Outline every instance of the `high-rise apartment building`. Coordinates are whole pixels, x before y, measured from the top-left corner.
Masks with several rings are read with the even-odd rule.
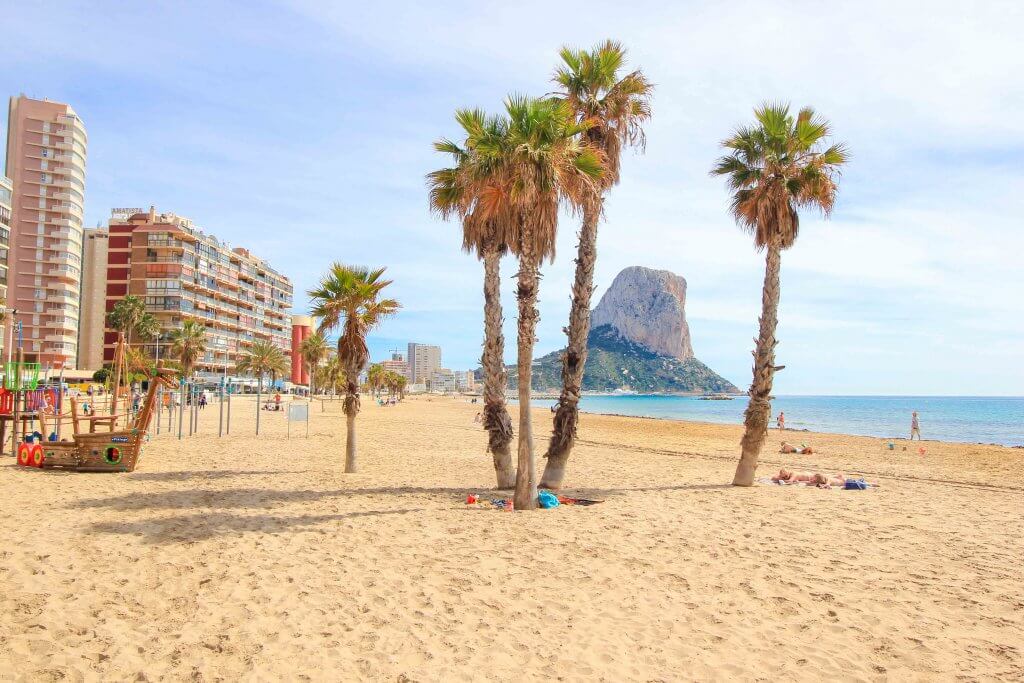
[[[201,321],[207,328],[207,351],[195,364],[198,374],[211,379],[231,370],[255,340],[270,340],[290,358],[292,345],[292,324],[289,310],[292,304],[293,288],[291,281],[244,248],[233,248],[195,227],[189,219],[171,213],[159,214],[151,207],[149,212],[133,213],[125,218],[114,216],[108,226],[109,240],[105,311],[110,312],[116,303],[129,294],[143,298],[148,311],[159,320],[161,333],[158,339],[146,344],[148,355],[169,354],[168,336],[188,319]],[[113,330],[106,329],[104,337],[104,363],[112,360],[117,337]]]
[[[87,136],[82,122],[69,105],[45,100],[34,100],[23,95],[10,98],[5,172],[13,184],[8,293],[8,306],[18,310],[17,319],[23,324],[23,341],[26,360],[33,360],[55,368],[75,368],[78,346],[79,308]]]
[[[0,295],[6,303],[9,268],[8,263],[9,255],[9,247],[12,212],[12,182],[7,177],[0,175]]]
[[[89,370],[96,370],[102,367],[104,361],[103,350],[106,309],[106,274],[108,263],[109,234],[107,228],[99,228],[84,230],[84,242],[82,258],[82,293],[78,347],[78,368]]]
[[[441,368],[441,350],[439,346],[414,343],[409,343],[407,359],[409,370],[408,379],[410,383],[425,383],[432,380],[434,371]]]
[[[0,175],[0,296],[3,300],[2,305],[7,306],[7,288],[9,272],[8,266],[12,200],[12,183],[6,176]],[[7,335],[5,326],[0,326],[0,352],[6,351]],[[0,357],[6,358],[5,353]]]

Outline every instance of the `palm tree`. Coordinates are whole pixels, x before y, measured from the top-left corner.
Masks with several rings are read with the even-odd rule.
[[[145,339],[154,338],[159,332],[159,324],[155,317],[145,311],[145,301],[138,296],[128,295],[121,300],[117,302],[107,317],[109,326],[113,329],[125,334],[127,344],[131,345],[133,334]]]
[[[325,389],[331,389],[332,395],[337,392],[339,387],[343,386],[344,382],[344,371],[336,355],[331,354],[328,358],[324,365],[320,366],[317,381],[317,387]]]
[[[381,364],[371,364],[367,372],[368,386],[372,397],[378,397],[381,389],[384,385],[386,372],[384,368]]]
[[[621,44],[608,40],[589,51],[564,48],[559,52],[563,63],[556,72],[554,80],[561,87],[556,97],[568,104],[578,122],[588,124],[582,134],[588,145],[603,153],[605,170],[599,182],[594,182],[584,197],[580,208],[582,218],[567,335],[568,343],[562,358],[562,388],[553,423],[553,433],[545,455],[546,463],[540,485],[554,489],[560,488],[564,479],[566,464],[575,441],[578,418],[578,409],[586,360],[595,264],[598,222],[603,212],[604,196],[619,180],[621,150],[625,145],[643,148],[645,140],[642,125],[650,116],[650,97],[654,87],[639,70],[620,76],[620,71],[625,61],[626,51]]]
[[[321,320],[318,332],[325,333],[342,325],[343,331],[338,341],[338,357],[344,369],[346,396],[343,406],[347,424],[345,473],[356,473],[356,447],[355,418],[359,411],[358,375],[370,359],[365,335],[384,318],[397,312],[400,306],[395,299],[378,299],[380,292],[392,282],[382,279],[385,268],[371,269],[334,263],[317,288],[308,292],[314,304],[313,315]]]
[[[711,174],[727,176],[727,185],[732,194],[731,211],[738,225],[752,233],[756,251],[766,250],[766,262],[759,333],[754,353],[753,378],[744,420],[745,431],[741,441],[742,452],[732,485],[752,486],[759,455],[768,427],[774,373],[785,366],[775,366],[776,327],[780,290],[781,251],[792,246],[798,236],[800,208],[818,208],[826,217],[831,213],[837,192],[840,167],[850,157],[844,144],[825,145],[831,126],[810,108],[804,108],[793,118],[788,104],[765,104],[754,110],[756,124],[741,127],[721,145],[730,151],[718,160]]]
[[[518,257],[520,267],[517,276],[518,326],[517,376],[519,400],[519,437],[514,508],[519,510],[536,508],[537,488],[530,408],[533,353],[538,312],[536,306],[539,284],[539,268],[544,257],[553,260],[560,200],[577,206],[602,177],[603,164],[600,152],[587,145],[581,135],[590,124],[576,121],[571,108],[565,101],[512,96],[505,101],[509,122],[506,146],[499,150],[506,167],[507,189],[518,220],[514,221],[510,247]]]
[[[207,342],[205,325],[195,320],[186,320],[181,327],[172,331],[169,337],[171,344],[172,353],[176,355],[181,365],[183,372],[183,378],[190,377],[195,364],[205,351]]]
[[[250,374],[258,378],[256,426],[256,434],[259,435],[262,397],[262,388],[263,376],[270,374],[273,383],[279,374],[283,374],[288,371],[288,362],[281,348],[267,340],[256,340],[238,362],[235,370],[240,374]]]
[[[326,339],[323,334],[317,332],[312,334],[301,342],[300,347],[300,352],[304,362],[309,366],[309,371],[311,384],[310,389],[310,397],[314,394],[313,385],[320,385],[317,381],[317,370],[319,365],[326,356],[329,349]]]
[[[435,150],[452,155],[456,166],[435,171],[427,175],[430,209],[446,219],[458,214],[462,221],[464,251],[475,254],[484,263],[484,339],[481,363],[484,372],[483,423],[488,432],[488,450],[492,455],[498,489],[511,488],[516,484],[511,451],[513,428],[506,401],[507,373],[504,362],[503,315],[500,294],[500,261],[506,250],[513,217],[501,155],[487,153],[506,145],[508,122],[504,117],[489,117],[479,110],[458,110],[455,117],[467,136],[464,148],[446,138],[436,142]]]

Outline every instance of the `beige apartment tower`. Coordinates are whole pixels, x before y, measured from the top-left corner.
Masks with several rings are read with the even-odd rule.
[[[80,315],[78,368],[86,370],[99,370],[103,365],[103,353],[107,281],[106,274],[108,262],[109,233],[106,228],[85,229],[82,262],[82,291]]]
[[[407,359],[408,367],[408,379],[410,383],[426,383],[432,381],[434,372],[442,368],[441,357],[441,350],[440,346],[415,343],[409,343]]]
[[[70,106],[46,100],[36,100],[21,96],[10,98],[5,173],[12,181],[8,306],[18,310],[17,319],[22,323],[25,358],[53,368],[75,368],[77,358],[87,136],[83,124]]]

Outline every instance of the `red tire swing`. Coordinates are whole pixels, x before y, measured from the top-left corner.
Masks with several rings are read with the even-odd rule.
[[[42,469],[45,458],[42,445],[37,443],[37,444],[32,445],[30,452],[30,466],[33,467]]]
[[[21,466],[28,467],[32,466],[31,463],[31,445],[27,443],[22,443],[18,445],[17,458],[17,464]]]

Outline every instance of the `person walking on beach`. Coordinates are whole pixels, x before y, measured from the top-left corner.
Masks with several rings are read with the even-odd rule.
[[[785,431],[785,419],[784,412],[780,411],[780,412],[777,418],[777,426],[780,431]]]
[[[917,411],[912,411],[912,417],[910,433],[910,440],[913,440],[915,433],[919,441],[921,440],[921,435],[920,431],[918,415]]]

